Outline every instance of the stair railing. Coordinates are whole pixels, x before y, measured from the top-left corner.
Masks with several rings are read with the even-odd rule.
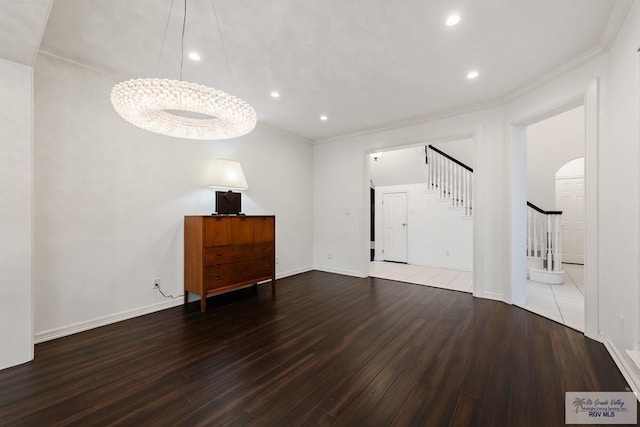
[[[543,260],[543,269],[550,272],[562,272],[561,231],[561,219],[562,211],[546,211],[527,201],[528,210],[527,225],[527,257],[540,258]]]
[[[464,208],[465,216],[471,216],[473,207],[472,202],[472,177],[473,169],[461,162],[431,145],[427,145],[425,149],[426,162],[429,166],[427,183],[430,190],[438,191],[440,198],[452,199],[452,207]]]
[[[433,146],[428,144],[425,148],[425,158],[428,166],[427,179],[428,188],[438,192],[440,197],[452,200],[452,206],[464,208],[465,216],[471,216],[473,209],[472,201],[473,189],[472,168]],[[527,225],[527,256],[542,259],[544,270],[555,272],[562,272],[561,235],[561,219],[562,211],[546,211],[527,201],[528,210]]]

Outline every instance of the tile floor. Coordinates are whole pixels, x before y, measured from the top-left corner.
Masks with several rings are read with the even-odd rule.
[[[549,285],[533,282],[527,279],[527,303],[523,308],[553,320],[580,331],[584,332],[584,270],[582,265],[564,264],[565,278],[563,285]],[[372,261],[369,276],[465,292],[473,292],[473,284],[471,272],[388,262]]]

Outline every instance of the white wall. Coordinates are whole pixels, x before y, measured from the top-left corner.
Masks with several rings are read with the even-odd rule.
[[[32,68],[0,59],[0,271],[0,369],[26,362],[33,358],[32,281],[31,273],[32,223]]]
[[[376,186],[383,186],[421,183],[426,182],[426,177],[424,168],[425,162],[424,146],[385,151],[382,156],[375,161],[372,157],[369,161],[370,171],[370,177]]]
[[[214,190],[204,187],[213,161],[217,156],[241,161],[250,188],[243,195],[243,211],[248,214],[276,214],[277,275],[282,276],[310,269],[312,265],[312,174],[312,148],[306,141],[260,124],[247,137],[226,141],[194,141],[165,137],[142,130],[126,122],[115,113],[109,101],[110,90],[119,78],[89,70],[47,55],[39,55],[35,71],[35,250],[34,266],[36,339],[45,339],[94,326],[103,322],[180,303],[181,299],[167,303],[152,287],[152,279],[159,276],[165,293],[181,295],[183,287],[183,215],[208,214],[214,211]]]
[[[558,171],[555,175],[556,179],[567,178],[584,178],[584,158],[582,157],[570,161],[563,165]]]
[[[320,141],[314,147],[314,264],[318,269],[362,276],[367,276],[369,265],[369,152],[405,146],[456,139],[472,138],[474,146],[474,266],[474,294],[493,298],[503,298],[507,275],[503,261],[509,256],[506,251],[507,235],[504,230],[504,225],[508,220],[505,200],[507,175],[505,169],[495,165],[504,165],[506,148],[504,144],[501,109],[489,109],[423,123],[339,139]],[[329,260],[328,253],[333,254]]]
[[[463,218],[464,212],[459,208],[451,208],[451,200],[444,202],[434,192],[429,191],[426,184],[413,184],[376,187],[375,194],[376,211],[377,213],[375,223],[376,233],[375,254],[376,260],[384,260],[382,251],[384,247],[383,208],[382,201],[385,193],[407,192],[407,240],[408,264],[472,271],[473,258],[473,224],[470,218]]]
[[[425,147],[429,144],[421,144],[416,146],[396,149],[384,151],[382,156],[377,160],[371,159],[369,163],[370,171],[370,177],[376,186],[384,186],[423,183],[426,182],[428,170],[425,159]],[[474,141],[469,138],[435,143],[432,145],[468,166],[473,167]]]
[[[638,48],[640,48],[640,2],[634,2],[627,16],[624,24],[610,52],[607,68],[606,93],[603,100],[605,111],[603,116],[602,141],[599,148],[599,205],[600,233],[601,327],[611,346],[622,355],[622,360],[628,361],[624,350],[639,349],[639,285],[640,281],[639,268],[639,225],[640,212],[639,207],[640,177],[638,165],[640,161],[640,90],[639,85],[640,73]],[[640,369],[629,362],[630,368],[636,379],[636,387],[640,386]],[[620,324],[620,316],[624,317],[624,329]],[[587,162],[586,176],[590,172]]]
[[[545,210],[555,210],[555,174],[560,167],[571,160],[584,156],[585,148],[585,139],[584,107],[580,106],[554,116],[527,127],[527,200]]]

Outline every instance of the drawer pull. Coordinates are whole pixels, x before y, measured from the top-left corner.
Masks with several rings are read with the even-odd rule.
[[[222,268],[223,266],[223,264],[221,263],[217,263],[219,264],[214,264],[214,268]]]
[[[261,250],[264,252],[266,252],[268,249],[265,247],[264,246]]]
[[[213,278],[216,280],[220,280],[223,279],[224,276],[222,275],[217,275]]]
[[[218,253],[214,256],[216,256],[216,258],[222,258],[224,254],[222,253]]]

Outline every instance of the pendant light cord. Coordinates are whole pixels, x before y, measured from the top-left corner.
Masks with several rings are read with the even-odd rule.
[[[231,69],[227,51],[222,35],[215,5],[213,0],[210,0],[216,24],[217,32],[219,37],[223,52],[227,69],[230,77],[233,95],[237,95],[237,92],[233,74]],[[171,0],[168,17],[166,21],[160,54],[156,65],[155,76],[157,77],[161,60],[165,45],[167,35],[175,0]],[[184,43],[187,12],[187,0],[184,0],[184,11],[181,38],[181,49],[180,72],[179,78],[181,82],[183,78],[184,50]]]
[[[157,63],[154,75],[156,77],[158,77],[158,72],[163,52],[167,34],[170,21],[172,13],[174,2],[174,0],[171,0],[169,11],[167,19],[165,26],[164,32],[161,49]]]
[[[232,89],[233,91],[233,95],[237,95],[237,93],[232,72],[231,69],[224,41],[222,37],[221,30],[217,15],[216,9],[213,0],[210,0],[215,17],[217,30],[222,47],[226,63],[227,68],[230,76]]]
[[[184,11],[183,22],[181,40],[181,52],[180,73],[180,81],[182,81],[184,56],[184,40],[186,23],[187,11],[187,0],[185,0],[184,3]]]

